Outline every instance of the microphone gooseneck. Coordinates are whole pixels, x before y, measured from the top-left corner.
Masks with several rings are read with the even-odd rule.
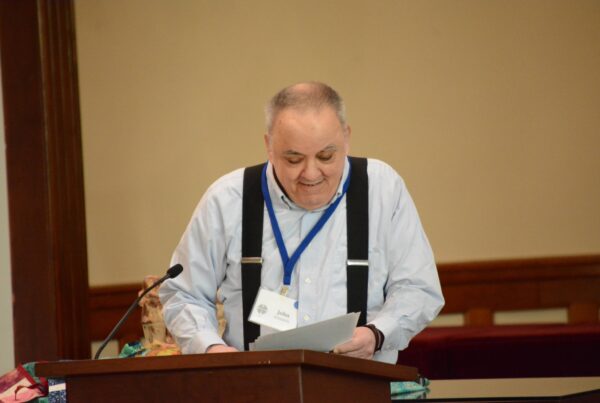
[[[138,304],[139,302],[146,294],[166,280],[177,277],[183,270],[182,264],[176,264],[167,270],[167,273],[161,278],[154,283],[135,299],[133,303],[129,308],[124,315],[115,326],[109,334],[103,341],[101,345],[98,349],[94,357],[95,360],[99,358],[101,353],[117,331],[118,331],[125,321],[131,314]]]

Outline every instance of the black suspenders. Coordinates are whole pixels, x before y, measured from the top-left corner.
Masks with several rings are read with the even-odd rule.
[[[368,279],[368,189],[367,158],[350,157],[351,171],[351,177],[349,187],[346,195],[348,259],[347,266],[347,312],[360,312],[358,326],[366,324]],[[254,341],[260,334],[260,326],[247,321],[261,283],[263,222],[264,204],[261,188],[261,175],[264,164],[245,168],[243,187],[242,242],[242,257],[241,261],[244,344],[244,349],[248,351],[249,343]]]
[[[359,327],[366,324],[368,284],[368,248],[369,244],[368,191],[367,158],[351,158],[352,169],[351,182],[346,195],[347,229],[347,312],[360,312],[358,323]]]
[[[264,164],[246,168],[244,173],[243,192],[242,235],[242,248],[241,269],[243,313],[244,351],[249,351],[249,343],[254,341],[260,334],[260,326],[248,321],[250,313],[261,283],[262,258],[261,256],[262,248],[264,200],[261,189],[261,175]]]

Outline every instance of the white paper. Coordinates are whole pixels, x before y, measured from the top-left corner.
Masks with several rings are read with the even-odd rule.
[[[352,336],[360,315],[359,313],[350,313],[338,317],[294,329],[261,336],[257,338],[253,345],[252,350],[257,351],[301,349],[312,350],[322,352],[329,352],[337,345],[350,340]]]

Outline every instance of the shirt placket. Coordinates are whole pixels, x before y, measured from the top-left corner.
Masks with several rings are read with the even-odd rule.
[[[316,314],[315,305],[317,300],[316,289],[316,265],[315,258],[318,247],[316,244],[318,236],[309,245],[301,256],[296,267],[298,284],[298,300],[303,302],[299,303],[298,322],[299,325],[304,325],[315,322],[316,318]],[[302,215],[300,227],[300,238],[304,239],[317,222],[322,214],[322,211],[318,212],[306,212]]]

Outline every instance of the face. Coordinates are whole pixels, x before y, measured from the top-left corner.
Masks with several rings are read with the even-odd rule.
[[[317,109],[312,108],[306,109],[287,108],[281,111],[276,115],[272,128],[271,135],[264,135],[270,162],[273,166],[278,179],[288,196],[299,206],[309,210],[317,209],[329,203],[335,194],[341,180],[347,155],[349,151],[349,145],[350,127],[344,130],[333,108],[329,107],[324,107]]]

